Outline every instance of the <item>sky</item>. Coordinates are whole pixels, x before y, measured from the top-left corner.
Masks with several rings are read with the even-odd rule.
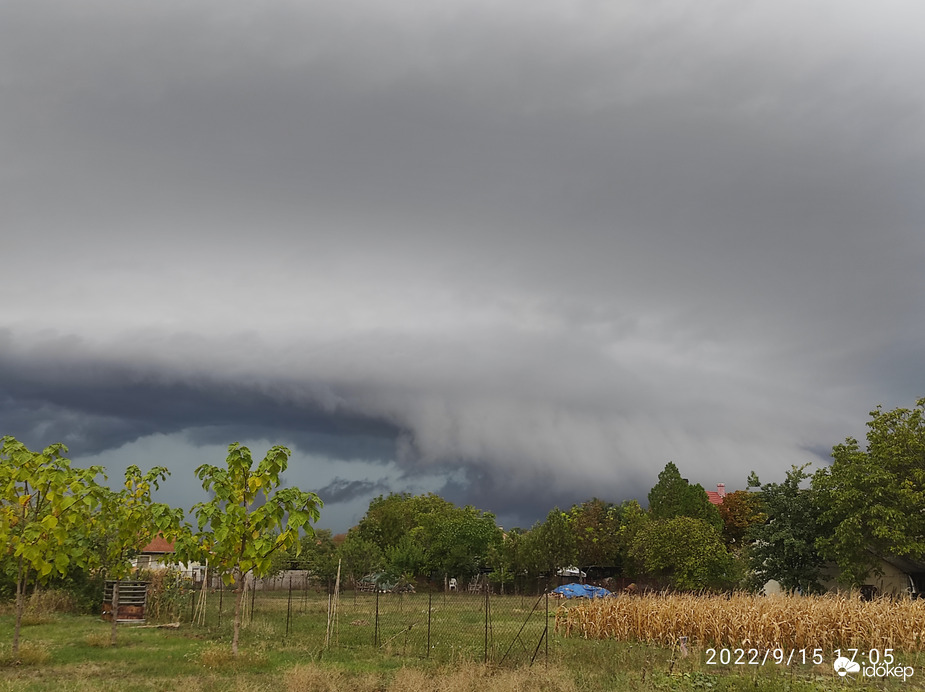
[[[872,408],[912,407],[925,393],[925,232],[924,6],[916,0],[780,2],[624,0],[445,0],[243,1],[6,0],[0,12],[0,430],[37,449],[63,441],[75,465],[99,463],[117,480],[128,464],[167,466],[172,472],[158,499],[187,508],[206,498],[192,471],[202,463],[222,465],[230,442],[246,443],[258,459],[276,443],[293,450],[285,482],[318,493],[325,504],[318,526],[342,532],[361,518],[371,498],[391,492],[430,492],[493,512],[504,526],[529,526],[552,509],[595,497],[615,502],[645,496],[669,460],[693,483],[740,489],[753,469],[764,482],[781,481],[792,464],[824,466],[834,443],[862,436]]]

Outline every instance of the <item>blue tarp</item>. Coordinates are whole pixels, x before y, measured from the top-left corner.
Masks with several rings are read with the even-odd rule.
[[[611,592],[604,588],[591,585],[575,583],[572,583],[560,586],[553,590],[552,593],[560,595],[566,598],[601,598],[612,595]]]

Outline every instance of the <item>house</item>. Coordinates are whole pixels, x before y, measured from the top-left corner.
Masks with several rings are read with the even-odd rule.
[[[148,543],[131,562],[133,569],[151,570],[155,571],[176,568],[180,573],[196,582],[202,581],[207,571],[207,567],[198,562],[192,562],[188,564],[175,562],[173,555],[176,545],[159,534]]]
[[[925,563],[905,558],[892,556],[884,557],[875,554],[875,565],[863,584],[858,588],[862,598],[868,600],[881,596],[897,597],[904,596],[919,598],[925,588]],[[844,591],[845,587],[838,583],[839,569],[835,563],[829,563],[822,569],[820,584],[828,592]],[[766,595],[775,595],[784,592],[778,580],[771,580],[763,586],[762,593]]]
[[[139,569],[149,569],[154,570],[167,569],[170,565],[170,560],[169,556],[174,552],[174,543],[166,539],[159,533],[155,538],[146,545],[132,561],[133,567]]]
[[[897,556],[882,556],[874,554],[875,566],[859,589],[863,598],[869,599],[881,596],[909,596],[913,598],[919,598],[925,586],[925,563]],[[822,569],[821,583],[828,591],[837,591],[843,588],[837,582],[839,571],[837,565],[831,564]]]
[[[717,491],[706,491],[707,497],[710,503],[717,506],[721,505],[726,495],[725,484],[723,483],[717,483]]]

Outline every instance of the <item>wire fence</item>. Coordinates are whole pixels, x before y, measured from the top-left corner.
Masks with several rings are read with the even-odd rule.
[[[277,579],[274,588],[255,588],[252,580],[242,595],[242,620],[245,628],[259,626],[265,632],[274,632],[282,641],[294,640],[320,650],[373,648],[392,655],[448,661],[469,660],[516,665],[531,664],[548,656],[550,628],[548,624],[558,603],[545,592],[538,594],[499,594],[486,583],[458,589],[433,588],[416,591],[393,591],[350,589],[327,589],[311,582],[307,575],[290,574],[284,579]],[[216,628],[231,627],[238,593],[219,582],[205,584],[187,582],[176,601],[174,614],[178,620],[195,626]]]
[[[534,661],[538,653],[537,647],[547,635],[547,595],[534,598],[501,596],[485,589],[481,592],[404,593],[348,593],[340,598],[336,614],[336,629],[331,640],[334,646],[354,647],[368,645],[371,637],[373,646],[393,654],[449,660],[463,659],[501,662],[507,660],[513,662]]]

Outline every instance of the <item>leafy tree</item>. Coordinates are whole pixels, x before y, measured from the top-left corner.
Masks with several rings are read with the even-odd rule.
[[[297,488],[279,488],[281,475],[287,467],[290,450],[282,446],[273,446],[255,469],[250,449],[233,442],[229,447],[225,468],[203,464],[195,470],[204,490],[213,494],[212,500],[192,507],[198,521],[198,533],[179,540],[177,553],[180,560],[187,561],[206,555],[222,572],[226,585],[235,584],[236,598],[232,652],[236,656],[238,652],[241,609],[246,575],[252,572],[256,578],[265,576],[272,567],[272,556],[278,551],[285,551],[298,544],[299,530],[313,534],[311,523],[319,518],[322,502],[315,493],[302,491]]]
[[[305,535],[301,541],[301,557],[300,564],[310,571],[313,577],[327,584],[328,588],[332,588],[337,575],[339,555],[330,530],[324,529],[315,531],[313,535]]]
[[[488,562],[492,570],[489,578],[493,581],[502,585],[512,582],[517,583],[530,576],[536,576],[539,570],[534,568],[529,541],[529,533],[517,527],[505,533],[502,533],[501,540],[494,544],[489,551]]]
[[[684,516],[701,519],[711,525],[718,531],[722,531],[723,523],[718,510],[709,500],[705,490],[700,484],[692,485],[682,477],[676,465],[669,461],[658,477],[658,481],[650,491],[648,497],[650,514],[656,519],[668,519],[680,516]]]
[[[414,533],[408,533],[401,537],[397,544],[388,549],[386,556],[386,571],[393,580],[397,581],[408,582],[412,581],[415,575],[419,574],[423,571],[426,559],[425,550]]]
[[[183,511],[152,500],[152,489],[156,490],[169,473],[165,467],[155,467],[145,474],[134,464],[126,468],[124,485],[120,491],[107,493],[104,497],[101,516],[105,538],[104,566],[113,580],[111,644],[116,645],[119,601],[119,581],[127,576],[131,570],[130,559],[157,535],[162,533],[168,540],[177,537],[183,518]]]
[[[761,486],[761,500],[766,518],[765,522],[753,525],[746,534],[746,540],[750,541],[747,558],[757,587],[772,579],[777,580],[785,590],[815,593],[822,590],[819,581],[820,570],[824,562],[816,548],[816,542],[820,535],[819,517],[820,513],[816,495],[810,488],[801,488],[801,484],[809,477],[805,465],[801,467],[793,466],[787,473],[785,481],[780,484],[769,483]]]
[[[468,506],[461,508],[435,494],[417,495],[393,493],[386,497],[380,496],[373,500],[365,516],[351,533],[359,540],[375,544],[386,559],[388,571],[396,577],[460,575],[467,576],[478,573],[487,563],[491,546],[501,538],[492,514]]]
[[[703,520],[684,516],[648,522],[638,533],[632,547],[632,553],[645,572],[678,590],[721,589],[734,587],[741,577],[741,570],[726,549],[719,534],[714,527]]]
[[[338,551],[343,561],[342,571],[349,576],[354,584],[361,577],[381,569],[384,565],[384,560],[381,550],[377,544],[361,536],[357,530],[350,530]]]
[[[409,493],[392,493],[387,496],[378,496],[372,500],[366,514],[361,520],[356,528],[360,536],[377,544],[382,552],[386,553],[400,542],[403,536],[417,529],[419,542],[427,553],[430,549],[430,545],[440,523],[455,507],[452,503],[433,493],[415,496]]]
[[[548,514],[544,521],[534,526],[529,534],[528,541],[529,550],[532,554],[532,562],[540,571],[545,572],[550,576],[554,576],[557,570],[574,565],[577,555],[575,540],[568,522],[568,515],[555,506]]]
[[[762,510],[762,503],[760,494],[743,490],[727,494],[718,508],[724,524],[723,537],[727,545],[738,550],[744,547],[746,535],[751,526],[765,522],[766,518]]]
[[[66,457],[67,448],[59,443],[47,447],[41,452],[34,452],[11,436],[4,436],[0,442],[0,542],[6,557],[12,560],[16,587],[16,614],[12,650],[14,658],[18,653],[26,587],[31,570],[39,584],[56,574],[66,575],[69,569],[86,566],[94,557],[88,529],[93,512],[99,504],[104,491],[95,478],[103,473],[102,467],[94,466],[84,469],[73,468]]]
[[[855,439],[850,438],[832,448],[833,465],[816,472],[812,484],[823,510],[819,519],[825,528],[817,542],[821,555],[839,564],[842,581],[855,585],[861,584],[876,564],[876,555],[893,555],[919,560],[925,559],[925,454],[925,399],[919,399],[913,409],[899,408],[884,412],[880,406],[869,415],[866,450]]]
[[[639,569],[632,549],[641,530],[652,521],[649,514],[643,509],[635,499],[621,503],[620,510],[621,523],[618,534],[619,546],[622,566],[625,574],[629,572],[629,576],[635,576]]]
[[[432,547],[431,566],[434,572],[445,575],[469,577],[479,573],[488,563],[490,553],[501,542],[502,532],[496,525],[494,515],[469,506],[462,508],[453,508],[436,528]]]
[[[618,566],[621,561],[621,548],[619,535],[620,523],[620,508],[595,497],[583,503],[573,506],[568,514],[568,521],[574,536],[577,563],[581,566]]]

